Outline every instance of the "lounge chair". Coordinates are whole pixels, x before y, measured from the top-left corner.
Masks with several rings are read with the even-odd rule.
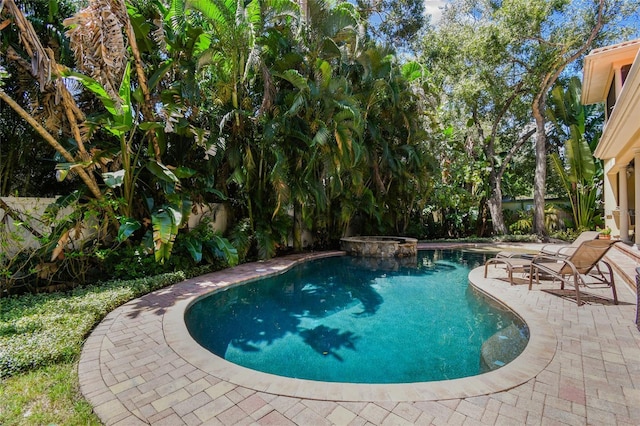
[[[599,231],[584,231],[570,244],[546,244],[540,249],[540,253],[551,255],[570,256],[583,242],[597,239],[599,235]]]
[[[612,288],[614,304],[618,303],[612,268],[606,261],[602,260],[604,255],[615,242],[614,240],[601,240],[597,239],[583,242],[567,257],[542,254],[535,256],[530,262],[529,285],[531,291],[534,276],[538,284],[541,274],[561,282],[561,289],[564,289],[565,284],[573,285],[576,292],[576,302],[580,307],[581,303],[579,285],[589,285],[585,278],[589,276]],[[599,265],[604,265],[608,271],[605,275],[601,270]]]
[[[489,259],[485,264],[485,272],[484,277],[487,278],[488,268],[489,265],[504,265],[507,271],[510,284],[514,286],[513,273],[525,273],[529,272],[529,265],[533,257],[540,254],[551,256],[569,257],[584,241],[591,241],[597,239],[599,235],[599,231],[584,231],[570,244],[547,244],[542,247],[537,254],[523,252],[503,251],[497,253],[495,258]]]
[[[507,251],[502,251],[496,254],[496,258],[526,258],[530,259],[537,254],[542,254],[567,257],[573,253],[577,247],[585,241],[596,240],[599,236],[599,231],[584,231],[570,244],[546,244],[539,249],[538,253],[534,253]],[[493,263],[506,263],[506,261],[497,261]]]
[[[488,270],[489,265],[504,265],[507,271],[510,284],[514,286],[513,274],[517,272],[521,273],[525,273],[529,272],[532,259],[532,257],[523,257],[519,254],[515,255],[509,255],[509,252],[500,252],[497,256],[486,261],[484,271],[484,277],[487,278]]]

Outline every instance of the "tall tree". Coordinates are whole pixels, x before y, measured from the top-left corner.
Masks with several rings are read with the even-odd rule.
[[[500,2],[485,0],[456,0],[445,9],[440,31],[455,33],[459,26],[461,39],[470,31],[475,35],[471,44],[476,49],[466,50],[470,56],[465,57],[454,76],[472,76],[461,80],[471,87],[486,84],[478,93],[482,97],[501,91],[503,95],[494,98],[493,103],[483,103],[487,110],[477,109],[478,117],[491,116],[490,121],[499,127],[490,126],[491,131],[477,132],[486,136],[482,141],[488,161],[491,162],[492,146],[496,136],[506,126],[513,125],[521,99],[528,100],[530,119],[535,126],[536,165],[534,181],[534,232],[545,239],[547,233],[544,221],[544,206],[547,156],[546,119],[545,111],[548,92],[564,71],[590,48],[610,42],[621,34],[619,23],[638,11],[640,2],[616,0],[570,1],[543,0],[534,2],[526,0],[511,0]],[[497,232],[506,231],[501,223],[499,210],[500,180],[503,170],[490,173],[492,192],[490,204],[494,206],[492,215]],[[458,56],[455,47],[461,43],[454,37],[455,42],[444,48],[445,52]],[[532,136],[525,123],[519,122],[523,130],[518,134]],[[473,118],[473,108],[467,113]]]
[[[548,237],[544,216],[545,206],[545,194],[547,171],[547,136],[546,132],[547,118],[546,109],[548,93],[568,66],[583,56],[589,49],[609,43],[621,34],[617,31],[626,18],[639,14],[640,2],[623,0],[594,0],[585,4],[579,1],[563,1],[530,2],[522,1],[515,1],[505,9],[504,14],[513,17],[524,17],[523,21],[512,18],[504,20],[513,34],[518,34],[519,38],[513,49],[513,56],[522,59],[525,68],[531,79],[533,98],[531,109],[536,126],[536,166],[534,182],[534,215],[533,232],[544,238]]]
[[[363,17],[368,20],[369,29],[374,39],[380,40],[388,46],[397,49],[401,52],[409,53],[414,43],[418,41],[420,33],[427,23],[423,0],[357,0],[358,8]]]
[[[479,198],[479,211],[484,210],[483,202],[487,204],[495,234],[508,234],[502,212],[502,179],[515,155],[536,131],[527,127],[530,117],[527,104],[529,98],[526,89],[526,75],[521,70],[521,63],[510,56],[508,52],[510,40],[496,23],[494,3],[469,2],[461,1],[452,4],[448,7],[439,26],[424,39],[423,58],[429,68],[436,72],[443,95],[442,102],[449,105],[441,111],[451,119],[457,120],[459,128],[457,134],[464,139],[468,158],[487,165],[481,167],[485,172],[484,179],[488,181],[487,193]]]

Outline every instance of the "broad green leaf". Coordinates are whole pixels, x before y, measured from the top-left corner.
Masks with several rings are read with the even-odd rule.
[[[145,102],[144,96],[140,87],[137,87],[133,93],[132,94],[133,99],[138,103],[141,104]]]
[[[190,237],[184,240],[184,244],[192,257],[197,264],[202,260],[202,242],[198,239]]]
[[[164,261],[169,259],[171,252],[178,230],[178,225],[182,219],[182,215],[178,210],[168,205],[166,208],[158,210],[152,214],[153,238],[155,256],[155,260],[160,263],[164,263]]]
[[[236,266],[239,260],[237,249],[225,238],[215,235],[212,240],[205,241],[205,245],[211,249],[216,255],[226,260],[230,266]]]
[[[134,232],[141,228],[141,224],[136,220],[132,218],[126,217],[120,217],[120,226],[118,230],[117,241],[120,242],[124,241],[130,237]]]
[[[328,63],[330,62],[318,60],[317,68],[318,68],[321,74],[322,78],[322,83],[324,88],[328,88],[332,80],[333,74],[332,66]]]
[[[211,35],[206,33],[203,33],[198,36],[198,38],[194,44],[194,48],[193,54],[194,56],[198,56],[203,52],[207,50],[211,45]]]
[[[174,170],[174,174],[179,178],[188,178],[194,176],[197,172],[196,170],[183,166],[179,166]]]
[[[280,73],[274,73],[274,75],[283,79],[290,83],[296,88],[301,91],[309,91],[308,81],[305,77],[300,74],[297,70],[290,69]]]
[[[152,214],[152,222],[154,233],[154,241],[157,249],[157,242],[163,243],[167,243],[172,240],[177,230],[173,215],[168,211],[164,209],[160,209]]]
[[[163,164],[159,163],[154,160],[149,160],[146,165],[147,169],[153,174],[160,179],[166,182],[180,183],[177,176]]]
[[[115,188],[120,186],[123,184],[126,172],[124,169],[115,172],[111,172],[103,173],[102,176],[105,183],[109,188]]]
[[[97,81],[83,74],[72,71],[68,69],[64,69],[61,74],[64,77],[76,80],[82,83],[84,87],[90,91],[100,99],[107,110],[114,116],[116,116],[120,114],[116,107],[116,103],[107,93],[103,86]]]
[[[149,79],[148,85],[150,89],[155,89],[158,83],[171,69],[173,65],[173,59],[168,59],[163,63]]]
[[[236,12],[238,3],[234,0],[203,1],[187,0],[185,2],[185,6],[200,11],[209,20],[215,25],[219,27],[231,27],[235,22]]]
[[[126,2],[126,5],[130,21],[136,35],[139,50],[149,52],[153,49],[153,44],[151,36],[151,25],[139,11],[130,2]]]
[[[419,63],[415,62],[408,62],[402,66],[402,73],[405,78],[410,82],[416,80],[422,76],[422,67]]]
[[[172,229],[172,233],[177,235],[178,228],[182,223],[184,215],[181,208],[174,206],[167,206],[165,207],[171,216],[174,226]],[[191,211],[190,210],[190,201],[188,201],[188,205],[187,210]]]
[[[326,37],[323,41],[321,52],[324,59],[329,59],[340,58],[342,54],[338,46],[335,41],[328,37]]]

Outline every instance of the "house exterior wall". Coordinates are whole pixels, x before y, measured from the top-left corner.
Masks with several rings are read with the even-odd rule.
[[[611,99],[607,99],[611,89],[614,88],[615,102],[611,110],[607,115],[603,132],[594,155],[604,161],[604,192],[603,196],[606,225],[612,229],[612,234],[625,241],[633,241],[636,245],[640,244],[640,236],[635,230],[635,223],[640,222],[640,174],[637,170],[640,164],[640,109],[640,39],[594,50],[585,58],[584,67],[582,104],[604,103],[611,104]]]

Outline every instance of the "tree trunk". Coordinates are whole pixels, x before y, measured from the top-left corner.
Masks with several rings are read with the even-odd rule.
[[[545,94],[541,94],[534,99],[533,108],[533,115],[536,122],[536,142],[535,146],[536,158],[536,163],[534,179],[534,204],[533,233],[537,235],[544,241],[548,240],[548,235],[544,219],[545,203],[545,193],[547,166],[546,139],[544,111],[541,108],[545,101]]]
[[[505,235],[509,233],[505,223],[502,208],[502,195],[500,178],[496,176],[496,172],[492,171],[490,177],[491,195],[487,202],[492,221],[494,234],[501,235]]]
[[[533,231],[544,241],[548,241],[548,232],[546,228],[544,215],[545,207],[545,193],[547,166],[547,152],[546,148],[547,140],[545,130],[546,119],[545,114],[546,97],[548,92],[555,83],[567,65],[575,61],[589,49],[605,24],[606,17],[605,0],[597,0],[598,7],[595,17],[595,23],[584,43],[571,56],[561,56],[554,66],[543,77],[540,89],[533,101],[532,111],[536,124],[536,164],[534,180],[534,214]]]
[[[294,201],[293,206],[293,233],[292,237],[293,241],[293,248],[295,252],[302,252],[302,227],[301,212],[302,208],[299,202]]]

